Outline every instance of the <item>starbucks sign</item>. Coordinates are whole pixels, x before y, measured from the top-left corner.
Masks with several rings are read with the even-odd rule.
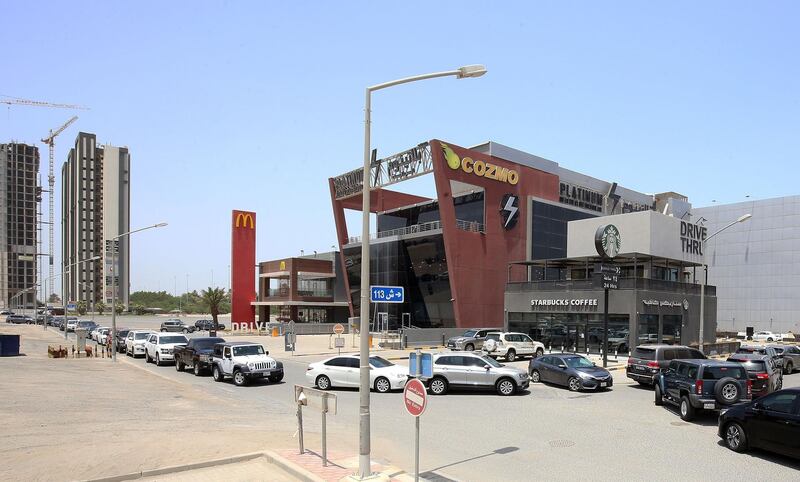
[[[621,249],[621,236],[617,227],[612,224],[599,226],[595,234],[595,246],[599,255],[605,258],[615,258]]]

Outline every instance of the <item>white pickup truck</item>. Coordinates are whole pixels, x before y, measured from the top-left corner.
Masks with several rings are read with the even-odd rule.
[[[228,377],[232,378],[235,385],[244,387],[252,378],[266,378],[273,383],[277,383],[281,381],[284,375],[283,364],[268,356],[269,355],[260,344],[248,342],[227,342],[215,344],[211,362],[213,379],[218,382],[224,381]]]

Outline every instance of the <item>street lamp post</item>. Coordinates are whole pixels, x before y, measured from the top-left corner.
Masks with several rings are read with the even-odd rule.
[[[363,480],[371,475],[370,462],[370,416],[369,331],[370,271],[369,267],[370,255],[369,241],[370,221],[370,186],[371,182],[370,149],[371,109],[371,94],[375,91],[402,84],[439,77],[452,76],[459,78],[479,77],[488,72],[483,65],[470,65],[453,70],[419,75],[400,79],[365,88],[365,126],[362,201],[361,299],[360,308],[360,398],[359,423],[360,432],[358,477]]]
[[[120,238],[142,231],[166,226],[167,222],[164,222],[144,227],[124,233],[112,238],[112,243],[111,247],[112,253],[112,277],[112,327],[111,331],[112,341],[112,361],[116,363],[117,345],[116,310],[116,279],[118,272],[116,265],[118,247],[117,243]]]
[[[66,276],[64,275],[68,272],[71,274],[72,267],[82,264],[82,263],[95,261],[100,259],[100,256],[95,256],[90,258],[84,259],[68,265],[64,265],[62,283],[62,301],[64,324],[64,330],[65,340],[68,339],[67,320],[67,308],[65,292]],[[70,275],[70,281],[73,279]]]
[[[705,287],[707,283],[707,265],[704,261],[703,265],[704,273],[704,278],[701,284],[700,316],[699,331],[699,350],[704,353],[704,322],[705,300]],[[750,219],[753,215],[749,213],[741,216],[732,222],[708,236],[702,241],[704,247],[708,240],[736,224],[744,222]]]

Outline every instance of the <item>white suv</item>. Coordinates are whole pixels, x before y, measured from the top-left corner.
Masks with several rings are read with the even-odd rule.
[[[155,332],[148,330],[131,330],[128,334],[125,340],[125,350],[127,355],[135,358],[139,355],[145,355],[145,343],[148,337]]]
[[[165,361],[174,361],[174,347],[180,345],[186,345],[188,341],[187,337],[182,334],[174,334],[163,332],[161,333],[154,333],[148,336],[144,345],[145,351],[145,361],[149,363],[154,362],[158,367]]]
[[[482,351],[492,358],[504,357],[508,362],[514,362],[518,356],[527,356],[538,357],[543,355],[544,351],[544,345],[531,339],[528,335],[522,333],[510,332],[492,332],[487,335],[483,345]]]

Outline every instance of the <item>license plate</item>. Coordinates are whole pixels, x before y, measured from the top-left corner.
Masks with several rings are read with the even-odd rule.
[[[713,403],[704,403],[703,406],[704,409],[713,409],[715,408],[715,404]]]
[[[635,366],[636,371],[640,371],[643,372],[645,371],[645,367],[641,366]]]
[[[607,382],[602,382],[598,385],[602,388],[603,387],[607,387]]]

